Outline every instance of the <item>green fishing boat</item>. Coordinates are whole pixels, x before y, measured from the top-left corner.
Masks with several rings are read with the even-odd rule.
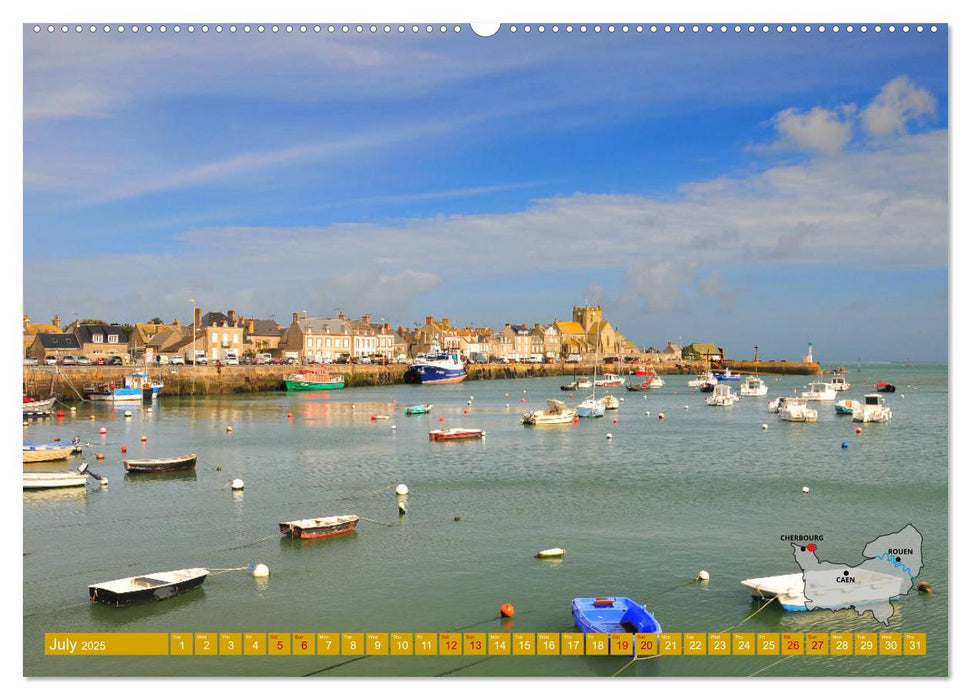
[[[404,409],[404,413],[407,415],[414,415],[425,414],[429,413],[433,406],[427,403],[425,404],[421,404],[409,406]]]
[[[306,368],[299,373],[286,377],[284,381],[287,391],[313,391],[339,389],[344,388],[344,379],[342,375],[331,376],[326,368],[314,369]]]

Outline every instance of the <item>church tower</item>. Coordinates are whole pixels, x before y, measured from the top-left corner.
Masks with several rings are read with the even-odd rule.
[[[602,320],[602,309],[600,305],[594,307],[588,306],[580,307],[573,305],[572,320],[580,324],[584,332],[588,332],[592,326]]]

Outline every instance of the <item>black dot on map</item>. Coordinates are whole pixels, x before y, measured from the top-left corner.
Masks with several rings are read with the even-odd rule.
[[[898,555],[895,560],[897,561],[895,562],[900,562],[901,560],[901,559]]]
[[[801,547],[801,551],[805,552],[807,547],[803,546]]]
[[[844,576],[848,576],[849,574],[849,572],[848,571],[844,571],[843,574]]]

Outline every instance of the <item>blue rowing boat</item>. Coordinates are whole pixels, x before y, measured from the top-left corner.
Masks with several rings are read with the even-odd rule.
[[[624,597],[601,597],[599,598],[577,598],[572,601],[572,609],[577,628],[586,633],[659,633],[663,630],[652,613],[632,599]]]

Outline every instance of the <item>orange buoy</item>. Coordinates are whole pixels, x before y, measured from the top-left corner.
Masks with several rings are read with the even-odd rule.
[[[855,434],[859,435],[863,433],[863,429],[861,427],[857,426],[855,429]]]
[[[526,397],[524,397],[521,399],[521,403],[525,404],[526,402]]]
[[[576,424],[578,424],[579,420],[577,415],[574,415],[573,419],[573,423]]]
[[[503,604],[500,608],[500,613],[501,617],[512,618],[515,614],[515,610],[512,604],[507,602]]]
[[[143,443],[147,442],[147,436],[143,435],[140,437],[140,441]]]
[[[89,415],[89,419],[90,421],[94,421],[95,420],[95,416],[93,415]]]
[[[570,393],[572,394],[569,394],[569,398],[574,398],[574,394]]]
[[[287,417],[288,419],[292,419],[292,412],[288,412]]]
[[[104,455],[102,453],[98,453],[96,456],[97,460],[99,460],[99,461],[104,459]]]
[[[464,414],[466,414],[466,416],[469,412],[468,408],[464,409]]]
[[[127,452],[127,446],[123,445],[121,447],[121,453],[123,453],[123,454]]]
[[[616,418],[614,418],[613,421],[614,424],[618,424],[616,423],[618,422]]]
[[[663,412],[658,414],[658,419],[660,420],[664,420],[665,418],[665,416]]]
[[[59,410],[56,412],[56,416],[59,418],[61,418],[65,416],[65,412],[63,410]]]
[[[920,581],[917,585],[918,591],[925,593],[933,593],[931,585],[926,581]]]

